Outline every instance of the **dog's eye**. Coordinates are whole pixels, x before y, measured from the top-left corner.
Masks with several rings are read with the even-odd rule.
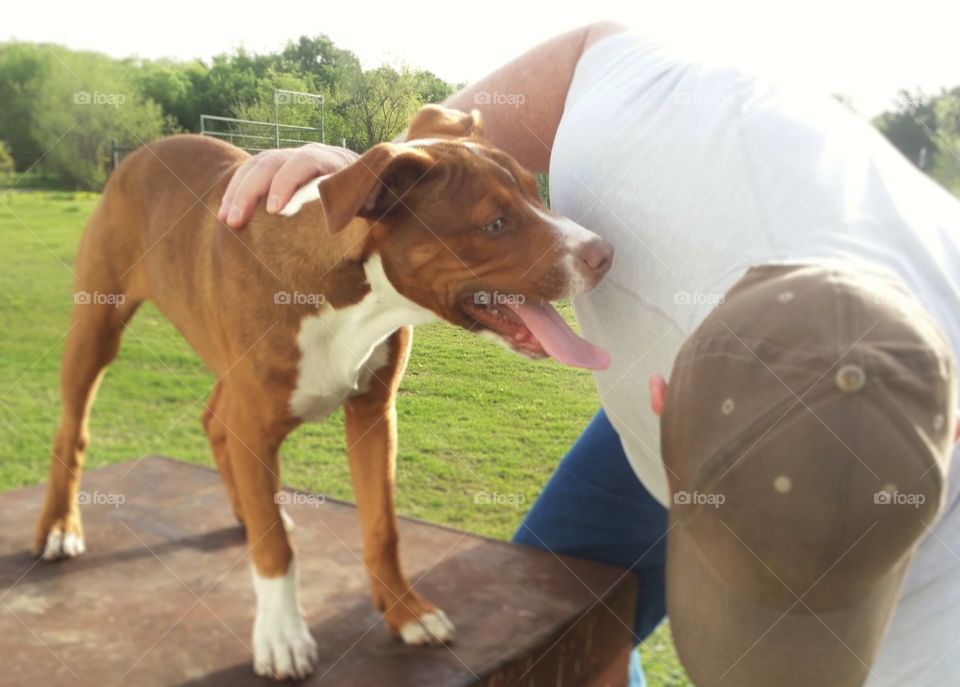
[[[481,229],[484,233],[495,235],[501,233],[506,227],[505,219],[501,217],[488,224],[483,226]]]

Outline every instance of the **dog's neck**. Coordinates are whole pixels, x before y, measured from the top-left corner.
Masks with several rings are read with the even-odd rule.
[[[323,294],[326,302],[335,307],[344,307],[357,303],[370,291],[364,266],[372,254],[369,222],[361,218],[356,218],[336,233],[328,232],[317,185],[322,177],[318,177],[297,191],[291,201],[277,214],[258,213],[257,221],[241,232],[234,234],[258,260],[268,274],[276,280],[279,289],[314,294]]]

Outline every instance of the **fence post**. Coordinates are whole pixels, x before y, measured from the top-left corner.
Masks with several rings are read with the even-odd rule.
[[[274,113],[275,135],[275,148],[280,148],[280,137],[279,114],[278,93],[277,89],[274,89],[273,97]]]

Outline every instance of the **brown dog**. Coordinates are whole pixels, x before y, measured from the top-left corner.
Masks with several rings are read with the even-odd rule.
[[[348,451],[374,601],[389,626],[409,644],[440,643],[453,638],[453,627],[445,614],[411,588],[399,565],[393,486],[396,445],[395,397],[411,346],[411,326],[439,318],[492,337],[531,357],[550,355],[569,364],[602,369],[609,362],[604,353],[574,335],[548,303],[595,287],[610,265],[613,249],[596,235],[543,209],[533,177],[505,154],[481,143],[479,116],[428,106],[415,117],[405,144],[377,144],[348,167],[305,186],[278,217],[259,208],[248,228],[236,234],[216,221],[215,214],[230,175],[249,156],[219,140],[191,135],[172,136],[131,153],[113,174],[83,236],[77,255],[77,291],[94,295],[75,306],[62,364],[62,417],[54,443],[49,487],[34,546],[47,560],[82,554],[84,543],[76,499],[87,436],[86,423],[98,381],[118,349],[123,327],[146,298],[167,316],[218,378],[202,419],[235,514],[245,525],[252,559],[257,603],[253,639],[255,671],[278,678],[305,677],[316,667],[316,647],[298,604],[294,554],[276,497],[280,486],[278,450],[286,435],[303,421],[319,420],[344,405]]]

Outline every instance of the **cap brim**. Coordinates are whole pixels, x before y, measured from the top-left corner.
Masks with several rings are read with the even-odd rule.
[[[668,614],[676,648],[689,677],[697,687],[851,687],[863,685],[888,624],[912,555],[904,555],[886,574],[873,580],[870,589],[850,604],[827,612],[812,612],[785,588],[775,599],[761,600],[757,590],[732,586],[707,559],[681,521],[671,528],[668,534],[666,576]],[[753,556],[731,532],[725,545],[738,548],[745,556]],[[711,541],[711,549],[721,544]]]

